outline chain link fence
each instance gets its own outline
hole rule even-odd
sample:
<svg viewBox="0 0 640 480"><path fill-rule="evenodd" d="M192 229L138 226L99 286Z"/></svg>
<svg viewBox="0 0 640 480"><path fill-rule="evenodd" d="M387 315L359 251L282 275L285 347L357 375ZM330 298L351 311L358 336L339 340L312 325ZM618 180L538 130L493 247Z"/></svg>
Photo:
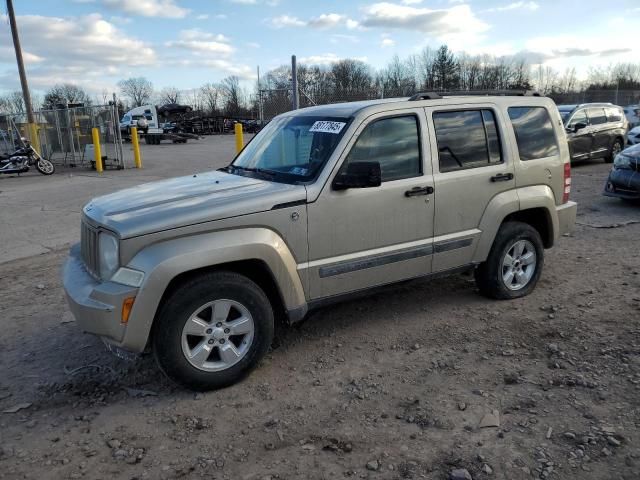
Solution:
<svg viewBox="0 0 640 480"><path fill-rule="evenodd" d="M621 106L636 105L640 103L640 90L586 90L579 92L556 93L554 92L548 95L558 104L576 104L602 102L610 103Z"/></svg>
<svg viewBox="0 0 640 480"><path fill-rule="evenodd" d="M571 92L565 93L553 92L546 94L558 104L573 104L599 102L606 102L622 106L640 104L640 90L587 90L579 92ZM317 105L377 99L385 96L382 91L370 89L360 92L332 92L308 93L301 89L299 93L299 104L300 108ZM258 108L258 117L267 121L280 114L292 110L293 101L291 88L281 89L261 90L257 96Z"/></svg>
<svg viewBox="0 0 640 480"><path fill-rule="evenodd" d="M106 105L53 109L34 112L40 154L58 166L94 168L94 147L92 135L92 128L98 128L104 168L122 168L133 163L133 158L129 149L123 149L122 138L120 133L118 113L116 105ZM20 146L20 137L30 138L26 114L15 115L0 115L0 153L10 153Z"/></svg>

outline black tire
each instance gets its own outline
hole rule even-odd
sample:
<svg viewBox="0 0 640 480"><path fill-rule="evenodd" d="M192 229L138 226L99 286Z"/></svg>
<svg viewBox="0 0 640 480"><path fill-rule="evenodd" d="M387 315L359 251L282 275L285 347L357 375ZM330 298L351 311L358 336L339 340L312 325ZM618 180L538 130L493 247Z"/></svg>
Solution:
<svg viewBox="0 0 640 480"><path fill-rule="evenodd" d="M55 171L55 166L52 162L47 159L40 158L36 160L35 166L38 172L44 175L52 175Z"/></svg>
<svg viewBox="0 0 640 480"><path fill-rule="evenodd" d="M536 229L525 223L513 221L504 223L500 228L497 234L487 260L475 270L475 278L477 286L482 294L488 297L496 299L512 299L526 296L533 291L542 272L544 260L544 247L540 235ZM515 290L508 288L503 279L503 260L514 244L522 239L532 244L535 251L536 259L534 271L527 283L520 288Z"/></svg>
<svg viewBox="0 0 640 480"><path fill-rule="evenodd" d="M261 288L248 278L233 272L220 271L200 275L187 281L174 290L164 303L155 322L152 340L152 346L156 360L160 368L169 378L188 389L204 391L227 387L238 382L252 370L268 351L274 335L274 315L270 302ZM182 347L182 333L185 324L192 314L201 306L218 299L223 299L235 301L245 306L253 318L254 332L251 343L245 355L236 363L224 370L210 372L195 367L187 360Z"/></svg>
<svg viewBox="0 0 640 480"><path fill-rule="evenodd" d="M605 158L605 163L612 163L614 160L616 155L624 148L622 140L618 139L615 139L612 145L608 154Z"/></svg>

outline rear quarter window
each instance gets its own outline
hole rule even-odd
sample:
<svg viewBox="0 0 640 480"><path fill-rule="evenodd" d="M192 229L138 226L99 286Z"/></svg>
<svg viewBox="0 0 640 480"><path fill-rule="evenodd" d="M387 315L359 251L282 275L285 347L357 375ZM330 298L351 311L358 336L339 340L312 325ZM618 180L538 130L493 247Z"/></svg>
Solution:
<svg viewBox="0 0 640 480"><path fill-rule="evenodd" d="M559 151L553 126L549 113L545 107L509 107L508 112L514 131L518 148L520 159L524 161L533 160L558 155Z"/></svg>
<svg viewBox="0 0 640 480"><path fill-rule="evenodd" d="M606 108L605 110L607 118L609 122L618 122L622 121L623 117L623 111L619 109L615 108Z"/></svg>

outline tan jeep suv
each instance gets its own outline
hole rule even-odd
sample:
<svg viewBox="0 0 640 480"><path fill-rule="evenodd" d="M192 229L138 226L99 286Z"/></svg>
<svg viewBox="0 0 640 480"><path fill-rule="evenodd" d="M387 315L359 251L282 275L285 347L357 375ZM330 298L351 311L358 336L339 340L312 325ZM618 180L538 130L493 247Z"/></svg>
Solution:
<svg viewBox="0 0 640 480"><path fill-rule="evenodd" d="M571 184L568 147L560 114L551 99L528 94L513 96L445 96L426 92L412 97L321 106L289 112L273 119L228 166L218 171L146 184L92 200L83 210L81 242L72 249L64 270L64 282L70 306L83 330L101 336L113 352L141 352L150 347L165 374L193 390L218 388L234 383L253 368L271 345L276 317L297 323L311 310L357 293L403 280L473 269L480 292L495 299L514 299L532 292L542 272L544 251L575 225L576 204L568 200Z"/></svg>

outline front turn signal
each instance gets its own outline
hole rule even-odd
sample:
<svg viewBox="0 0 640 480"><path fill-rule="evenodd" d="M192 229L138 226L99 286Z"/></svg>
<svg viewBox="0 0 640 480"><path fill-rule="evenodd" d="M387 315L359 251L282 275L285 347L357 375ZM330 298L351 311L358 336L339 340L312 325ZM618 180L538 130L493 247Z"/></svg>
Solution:
<svg viewBox="0 0 640 480"><path fill-rule="evenodd" d="M121 320L121 324L127 324L129 319L130 314L134 304L135 298L136 297L127 297L123 302L122 307Z"/></svg>

